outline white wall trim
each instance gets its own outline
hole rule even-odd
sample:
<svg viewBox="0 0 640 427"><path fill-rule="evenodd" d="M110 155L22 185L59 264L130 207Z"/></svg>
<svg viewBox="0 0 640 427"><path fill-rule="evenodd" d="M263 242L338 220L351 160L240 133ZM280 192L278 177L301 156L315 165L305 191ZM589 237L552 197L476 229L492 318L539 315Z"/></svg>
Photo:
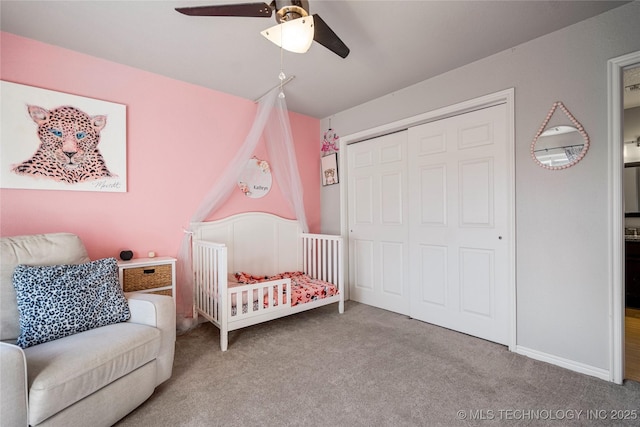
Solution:
<svg viewBox="0 0 640 427"><path fill-rule="evenodd" d="M341 147L354 143L391 133L407 129L413 126L435 121L503 103L513 103L514 95L514 87L506 90L465 101L428 112L368 129L345 136L340 138Z"/></svg>
<svg viewBox="0 0 640 427"><path fill-rule="evenodd" d="M623 115L622 70L626 67L633 65L640 64L640 51L632 53L609 60L607 64L608 94L609 176L609 194L608 199L611 209L609 215L609 300L609 325L610 329L609 376L605 379L621 385L624 378L624 265L624 204L622 183L623 163L623 137L622 133Z"/></svg>
<svg viewBox="0 0 640 427"><path fill-rule="evenodd" d="M516 353L541 361L555 365L567 369L584 374L592 376L608 381L609 379L609 371L585 364L560 357L521 346L516 346Z"/></svg>
<svg viewBox="0 0 640 427"><path fill-rule="evenodd" d="M431 122L504 103L507 107L508 117L508 126L507 143L509 148L508 157L509 175L511 179L509 193L511 203L509 207L510 229L510 237L509 282L509 305L509 338L508 347L510 351L515 351L517 342L516 329L517 318L516 307L516 264L515 243L516 239L515 222L515 91L513 87L505 90L462 102L435 110L344 136L340 138L340 154L339 158L340 184L340 227L345 247L349 248L348 212L347 145L399 131L418 125ZM345 268L345 277L349 277L347 255L349 251L345 250L344 264ZM347 283L345 288L349 289L351 284Z"/></svg>

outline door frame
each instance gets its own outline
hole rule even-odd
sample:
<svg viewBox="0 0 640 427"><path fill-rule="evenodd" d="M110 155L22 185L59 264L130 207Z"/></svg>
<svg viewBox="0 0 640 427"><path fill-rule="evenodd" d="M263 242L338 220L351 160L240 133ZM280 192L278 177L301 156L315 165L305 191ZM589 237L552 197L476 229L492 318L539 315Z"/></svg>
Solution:
<svg viewBox="0 0 640 427"><path fill-rule="evenodd" d="M510 200L508 216L510 225L508 243L509 257L508 261L509 269L509 285L509 322L508 347L510 351L515 351L517 342L516 337L516 273L515 252L516 248L515 221L515 88L511 88L483 96L434 110L421 114L344 136L340 138L340 152L338 169L342 171L341 175L340 196L340 212L341 234L347 248L349 244L348 219L348 212L347 153L346 146L355 143L387 134L407 129L410 127L443 119L500 104L506 104L507 110L507 145L508 151L507 156L509 183L508 196ZM344 265L346 269L345 275L348 279L349 257L345 252ZM350 283L347 283L346 289L350 289Z"/></svg>
<svg viewBox="0 0 640 427"><path fill-rule="evenodd" d="M609 381L622 385L624 378L624 275L624 218L623 175L623 112L623 88L622 73L623 69L633 65L640 64L640 50L632 53L611 59L607 62L608 102L609 190L609 205L611 209L609 216L609 270L610 274L609 287L609 304L610 352Z"/></svg>

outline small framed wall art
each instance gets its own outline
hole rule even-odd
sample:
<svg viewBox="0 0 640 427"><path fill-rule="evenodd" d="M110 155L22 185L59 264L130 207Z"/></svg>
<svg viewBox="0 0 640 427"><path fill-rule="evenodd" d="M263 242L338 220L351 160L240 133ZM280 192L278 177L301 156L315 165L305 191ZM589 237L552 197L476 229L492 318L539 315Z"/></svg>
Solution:
<svg viewBox="0 0 640 427"><path fill-rule="evenodd" d="M126 192L126 106L110 102L53 91L4 81L0 81L1 99L1 109L0 180L2 188L112 192Z"/></svg>
<svg viewBox="0 0 640 427"><path fill-rule="evenodd" d="M339 182L338 168L337 161L337 153L332 153L321 158L322 180L323 186L331 185L340 183Z"/></svg>

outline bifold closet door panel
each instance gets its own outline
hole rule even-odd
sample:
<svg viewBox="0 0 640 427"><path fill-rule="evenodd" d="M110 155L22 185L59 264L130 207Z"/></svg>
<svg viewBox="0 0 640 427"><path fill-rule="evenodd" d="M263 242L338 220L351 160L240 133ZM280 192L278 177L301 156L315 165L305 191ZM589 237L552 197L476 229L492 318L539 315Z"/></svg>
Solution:
<svg viewBox="0 0 640 427"><path fill-rule="evenodd" d="M403 314L409 314L408 258L407 167L407 131L402 131L347 146L348 170L349 269L350 299Z"/></svg>
<svg viewBox="0 0 640 427"><path fill-rule="evenodd" d="M410 315L414 318L503 344L508 343L509 299L509 193L507 134L507 111L505 105L499 105L410 128L408 132L408 164L410 283Z"/></svg>

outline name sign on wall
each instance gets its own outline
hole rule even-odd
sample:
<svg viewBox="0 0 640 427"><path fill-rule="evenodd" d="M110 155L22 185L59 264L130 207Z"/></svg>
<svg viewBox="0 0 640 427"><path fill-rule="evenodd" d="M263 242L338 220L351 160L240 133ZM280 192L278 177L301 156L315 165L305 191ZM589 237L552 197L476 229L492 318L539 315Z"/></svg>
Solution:
<svg viewBox="0 0 640 427"><path fill-rule="evenodd" d="M265 196L270 191L272 184L272 177L269 164L266 160L261 160L255 157L254 157L248 161L238 181L238 186L245 196L252 198L260 198Z"/></svg>

